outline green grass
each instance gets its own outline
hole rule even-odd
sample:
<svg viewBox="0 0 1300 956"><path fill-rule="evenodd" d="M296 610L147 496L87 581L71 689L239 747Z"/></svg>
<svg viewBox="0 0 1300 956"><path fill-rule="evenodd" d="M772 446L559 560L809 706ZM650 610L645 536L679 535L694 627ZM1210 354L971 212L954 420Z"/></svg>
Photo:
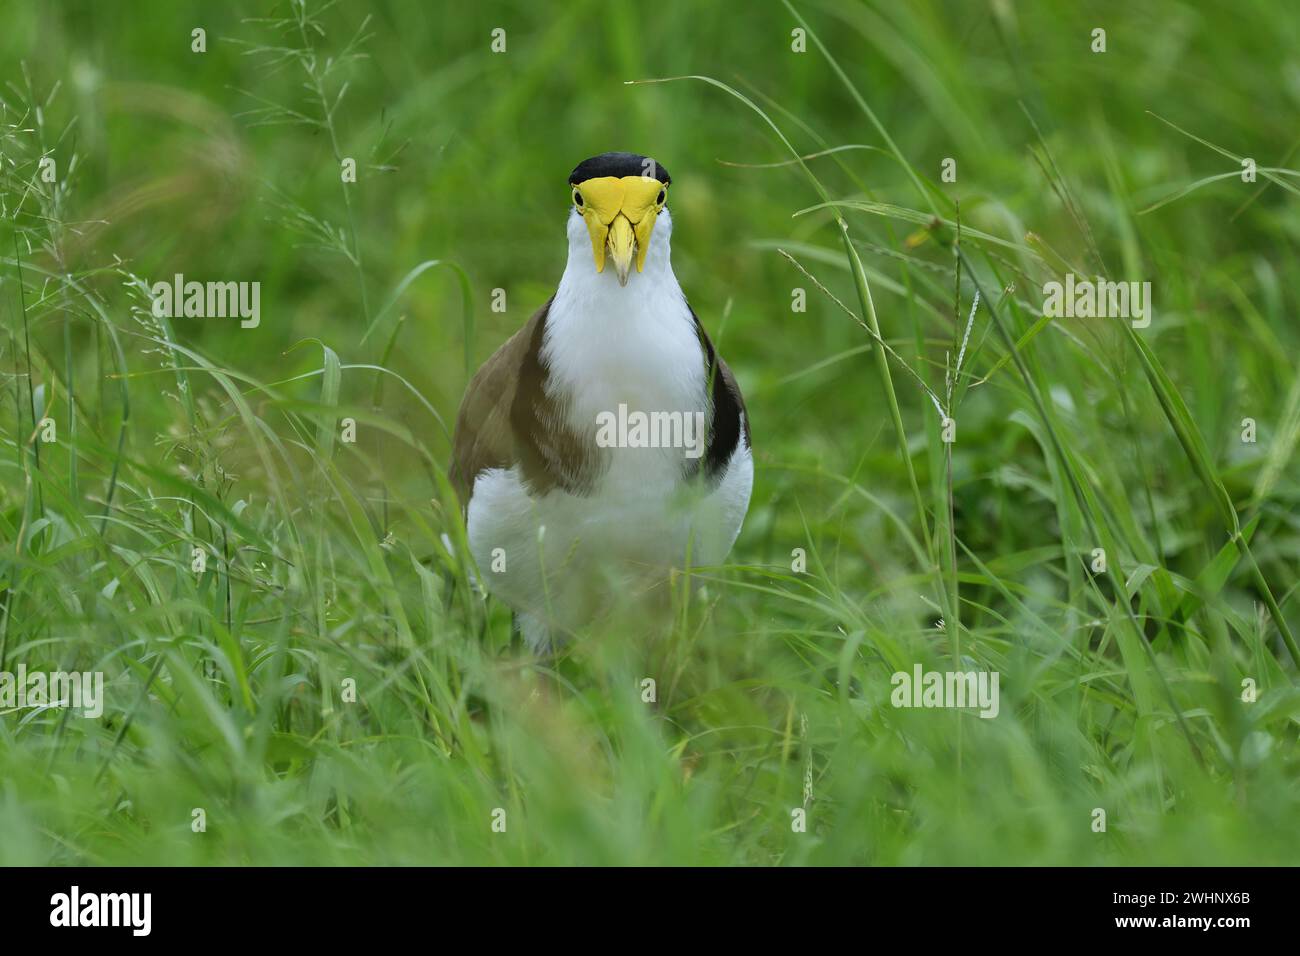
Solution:
<svg viewBox="0 0 1300 956"><path fill-rule="evenodd" d="M1245 6L801 2L756 5L745 17L706 15L695 5L484 3L445 17L412 0L340 5L152 3L129 16L73 1L11 4L0 52L4 120L0 138L0 669L103 671L106 712L96 721L59 709L0 710L0 864L1284 864L1300 859L1296 569L1300 562L1300 404L1294 52L1300 24L1283 3ZM568 169L606 148L653 153L674 173L675 271L746 391L757 451L754 501L729 565L676 578L673 632L651 643L633 620L603 622L554 661L533 660L511 634L508 610L475 594L457 505L446 480L450 428L468 374L548 297L562 269ZM1155 318L1146 330L1109 320L1043 319L1043 285L1065 273L1152 282ZM914 666L999 672L1000 716L891 707L891 673ZM144 285L180 272L190 279L260 281L262 322L151 317ZM357 159L358 183L340 183L341 158ZM207 53L190 52L190 30L207 29ZM1236 175L1245 156L1260 167L1253 185ZM1107 53L1090 51L1092 28L1107 29ZM507 52L489 51L495 27L507 30ZM55 159L56 182L41 180L40 156Z"/></svg>

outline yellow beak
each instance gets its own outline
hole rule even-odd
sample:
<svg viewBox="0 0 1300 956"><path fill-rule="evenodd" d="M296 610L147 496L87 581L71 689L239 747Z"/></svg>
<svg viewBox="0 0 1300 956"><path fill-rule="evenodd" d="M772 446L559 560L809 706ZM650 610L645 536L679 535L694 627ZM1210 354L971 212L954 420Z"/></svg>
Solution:
<svg viewBox="0 0 1300 956"><path fill-rule="evenodd" d="M585 220L591 238L594 264L597 272L603 272L606 258L612 259L620 285L626 286L634 256L638 274L642 272L656 218L664 204L660 197L666 198L666 185L651 177L629 176L625 177L600 177L587 180L574 186L574 204Z"/></svg>
<svg viewBox="0 0 1300 956"><path fill-rule="evenodd" d="M632 225L626 216L620 213L610 225L607 237L608 250L621 286L626 286L632 262L633 254L637 253L638 272L642 271L644 260L644 253L639 249Z"/></svg>

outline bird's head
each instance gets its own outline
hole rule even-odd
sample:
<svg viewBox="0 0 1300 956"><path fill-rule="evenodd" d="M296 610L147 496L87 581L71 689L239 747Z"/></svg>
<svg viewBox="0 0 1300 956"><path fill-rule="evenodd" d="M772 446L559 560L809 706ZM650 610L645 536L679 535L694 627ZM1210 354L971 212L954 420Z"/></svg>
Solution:
<svg viewBox="0 0 1300 956"><path fill-rule="evenodd" d="M664 210L671 178L665 168L653 159L635 153L609 152L585 160L574 169L568 180L574 212L582 218L590 238L595 271L603 273L607 260L611 261L621 286L626 286L634 257L637 272L642 273L657 219Z"/></svg>

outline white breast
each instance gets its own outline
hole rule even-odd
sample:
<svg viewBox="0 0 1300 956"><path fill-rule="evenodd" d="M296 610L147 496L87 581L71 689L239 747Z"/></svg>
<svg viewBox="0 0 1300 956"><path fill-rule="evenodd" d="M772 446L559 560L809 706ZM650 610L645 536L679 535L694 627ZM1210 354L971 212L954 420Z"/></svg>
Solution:
<svg viewBox="0 0 1300 956"><path fill-rule="evenodd" d="M632 273L626 287L620 286L612 268L597 274L593 267L584 220L575 214L569 220L571 257L548 314L542 360L549 365L550 388L569 397L569 422L580 432L594 428L601 414L618 415L621 404L630 412L708 413L706 376L701 348L684 295L672 271L669 252L671 217L664 211L657 222L642 274ZM685 448L625 448L613 456L603 482L605 494L643 496L650 487L667 491L681 478Z"/></svg>

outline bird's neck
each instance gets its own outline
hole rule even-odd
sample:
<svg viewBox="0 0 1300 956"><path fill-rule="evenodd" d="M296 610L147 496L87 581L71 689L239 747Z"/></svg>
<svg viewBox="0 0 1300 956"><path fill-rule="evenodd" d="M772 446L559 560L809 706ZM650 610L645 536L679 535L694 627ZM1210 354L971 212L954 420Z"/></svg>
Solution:
<svg viewBox="0 0 1300 956"><path fill-rule="evenodd" d="M674 337L695 338L694 325L681 288L672 269L667 230L652 239L641 271L632 270L625 285L620 284L613 266L607 263L604 271L596 272L585 227L579 222L570 228L569 257L548 315L546 337L551 350L575 348L584 352L592 345L619 355L629 348L671 341Z"/></svg>
<svg viewBox="0 0 1300 956"><path fill-rule="evenodd" d="M585 257L572 254L548 313L542 353L549 372L548 390L562 397L576 425L592 425L598 412L616 412L620 404L639 412L688 411L703 408L706 402L704 362L693 316L669 263L666 249L650 248L643 272L630 274L627 285L622 287L611 269L595 273L588 244Z"/></svg>

